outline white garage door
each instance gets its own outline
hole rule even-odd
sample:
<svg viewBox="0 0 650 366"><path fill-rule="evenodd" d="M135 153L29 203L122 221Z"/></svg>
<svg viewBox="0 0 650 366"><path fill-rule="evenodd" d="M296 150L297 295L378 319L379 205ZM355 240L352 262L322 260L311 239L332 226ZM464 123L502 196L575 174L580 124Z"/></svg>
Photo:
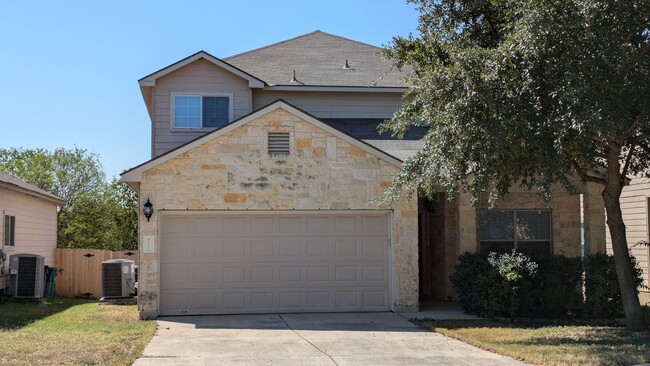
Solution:
<svg viewBox="0 0 650 366"><path fill-rule="evenodd" d="M333 214L329 213L261 214L234 214L179 215L163 214L160 256L161 289L160 310L162 315L297 312L361 311L389 311L389 224L387 214Z"/></svg>

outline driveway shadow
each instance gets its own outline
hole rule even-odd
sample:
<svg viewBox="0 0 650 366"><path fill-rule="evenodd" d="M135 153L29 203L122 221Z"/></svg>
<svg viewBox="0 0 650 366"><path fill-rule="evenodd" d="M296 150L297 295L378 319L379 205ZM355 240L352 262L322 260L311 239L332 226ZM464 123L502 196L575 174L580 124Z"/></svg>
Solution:
<svg viewBox="0 0 650 366"><path fill-rule="evenodd" d="M344 331L367 332L426 332L397 314L389 312L372 312L370 313L313 313L279 314L231 315L197 316L169 317L159 317L159 324L162 329L176 327L192 327L196 329L242 329L261 330L286 329L311 331Z"/></svg>

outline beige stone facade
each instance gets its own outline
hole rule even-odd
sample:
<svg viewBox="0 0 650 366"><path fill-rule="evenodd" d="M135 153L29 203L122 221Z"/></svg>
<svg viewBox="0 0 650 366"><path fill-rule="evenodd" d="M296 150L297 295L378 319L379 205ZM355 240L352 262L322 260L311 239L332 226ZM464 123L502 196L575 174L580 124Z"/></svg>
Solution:
<svg viewBox="0 0 650 366"><path fill-rule="evenodd" d="M160 215L169 210L390 210L392 214L391 270L392 306L395 310L416 309L418 304L418 232L417 199L402 200L389 207L381 207L371 203L389 184L399 167L282 109L278 108L142 172L139 192L141 203L148 199L154 204L155 212L149 221L140 219L140 235L158 237ZM159 313L159 273L158 250L148 254L141 251L139 286L139 305L142 318L156 317ZM286 156L270 156L267 151L267 136L269 132L288 132L290 136L290 154Z"/></svg>

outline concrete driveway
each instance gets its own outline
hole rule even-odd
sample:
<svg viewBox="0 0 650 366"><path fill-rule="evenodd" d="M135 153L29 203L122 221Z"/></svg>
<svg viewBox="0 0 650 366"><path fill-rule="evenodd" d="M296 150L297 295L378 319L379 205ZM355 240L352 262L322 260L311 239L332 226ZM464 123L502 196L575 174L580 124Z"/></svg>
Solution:
<svg viewBox="0 0 650 366"><path fill-rule="evenodd" d="M524 365L518 361L497 355L419 328L395 313L328 313L324 314L240 315L169 317L160 318L155 336L145 349L143 356L135 362L134 366L159 365L433 365Z"/></svg>

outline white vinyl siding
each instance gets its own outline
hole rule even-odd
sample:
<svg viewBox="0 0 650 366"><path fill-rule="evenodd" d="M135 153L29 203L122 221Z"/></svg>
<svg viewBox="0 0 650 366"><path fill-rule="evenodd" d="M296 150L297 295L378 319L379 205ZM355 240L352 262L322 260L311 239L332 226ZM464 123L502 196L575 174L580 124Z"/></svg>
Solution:
<svg viewBox="0 0 650 366"><path fill-rule="evenodd" d="M13 254L34 254L44 256L46 265L54 266L54 253L57 243L57 209L54 203L22 193L0 187L0 213L15 217L15 231L14 235L15 245L11 246L4 245L3 249L8 259ZM5 239L4 223L0 227L3 244ZM4 285L0 279L0 288ZM6 274L9 267L5 267ZM4 264L8 266L8 260Z"/></svg>
<svg viewBox="0 0 650 366"><path fill-rule="evenodd" d="M646 178L633 178L628 186L624 187L620 199L622 213L624 222L626 227L626 231L628 246L643 270L644 286L650 286L650 276L649 272L650 266L650 247L638 244L643 241L650 242L650 179ZM643 303L650 303L650 290L641 288L640 291L640 298ZM609 228L607 228L607 253L613 254Z"/></svg>

